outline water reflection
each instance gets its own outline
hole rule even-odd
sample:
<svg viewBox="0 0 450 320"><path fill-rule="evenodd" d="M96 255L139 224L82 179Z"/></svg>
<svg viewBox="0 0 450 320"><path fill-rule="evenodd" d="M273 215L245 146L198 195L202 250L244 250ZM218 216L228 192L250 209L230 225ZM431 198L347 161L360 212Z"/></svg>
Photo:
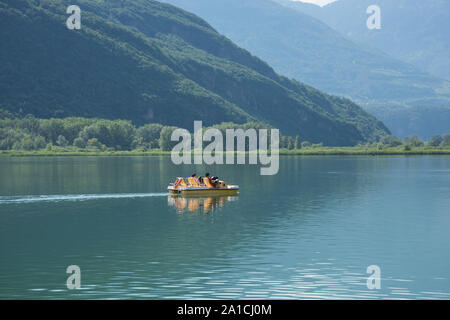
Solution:
<svg viewBox="0 0 450 320"><path fill-rule="evenodd" d="M239 198L236 196L220 196L198 197L188 197L188 198L176 195L168 195L168 205L174 207L178 213L189 212L202 212L207 214L213 211L219 210L223 208L226 203L230 201L235 201Z"/></svg>
<svg viewBox="0 0 450 320"><path fill-rule="evenodd" d="M0 158L0 298L37 299L103 299L114 298L190 299L231 298L251 299L376 298L449 298L450 276L450 196L450 157L281 157L279 175L261 177L258 166L176 166L166 157L128 157ZM241 186L240 198L225 196L206 196L194 198L167 197L166 186L176 176L187 176L194 172L219 172L225 179ZM79 265L82 271L82 290L66 290L66 267L74 264ZM382 289L368 290L366 268L374 263L382 268Z"/></svg>

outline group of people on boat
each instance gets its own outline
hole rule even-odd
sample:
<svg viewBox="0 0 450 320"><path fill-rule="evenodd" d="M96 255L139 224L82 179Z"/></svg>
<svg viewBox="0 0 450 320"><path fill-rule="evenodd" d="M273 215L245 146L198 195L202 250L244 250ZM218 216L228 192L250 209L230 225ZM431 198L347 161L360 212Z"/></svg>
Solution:
<svg viewBox="0 0 450 320"><path fill-rule="evenodd" d="M190 178L187 178L187 185L186 183L184 179L185 178L178 178L176 182L174 183L174 187L177 188L180 186L185 187L189 185L189 186L194 187L201 187L216 188L221 187L222 182L221 182L217 176L210 177L210 173L205 173L205 176L197 176L196 173L193 173Z"/></svg>

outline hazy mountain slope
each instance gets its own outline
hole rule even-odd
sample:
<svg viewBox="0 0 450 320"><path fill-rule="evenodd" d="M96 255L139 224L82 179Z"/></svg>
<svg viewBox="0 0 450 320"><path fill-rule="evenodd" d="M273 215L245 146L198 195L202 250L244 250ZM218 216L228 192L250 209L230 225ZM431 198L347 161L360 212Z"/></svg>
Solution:
<svg viewBox="0 0 450 320"><path fill-rule="evenodd" d="M52 0L31 1L21 0L8 1L0 0L0 38L2 45L0 52L1 61L0 70L0 107L14 112L31 113L38 116L81 116L132 119L137 124L151 121L191 128L194 120L202 120L208 125L225 121L243 122L251 120L264 121L280 129L284 134L301 136L306 140L334 145L350 144L374 139L388 132L382 123L348 100L330 96L310 87L277 75L268 65L219 34L200 18L172 6L153 1L113 1L103 2L91 0L72 1ZM78 4L82 11L82 30L69 30L64 26L68 16L65 12L68 4Z"/></svg>
<svg viewBox="0 0 450 320"><path fill-rule="evenodd" d="M322 8L299 2L294 2L287 0L281 0L293 7L318 18L343 34L354 40L369 44L401 60L412 64L425 71L442 78L450 79L450 0L380 0L376 1L370 0L340 0ZM367 17L366 10L368 6L376 3L381 9L382 26L380 30L369 30L366 26Z"/></svg>
<svg viewBox="0 0 450 320"><path fill-rule="evenodd" d="M386 110L395 109L407 119L410 107L429 106L450 107L450 82L433 77L408 64L400 62L375 49L356 44L316 19L268 0L165 0L168 2L193 12L205 19L219 31L237 43L270 63L278 72L302 81L327 92L352 98L358 103L384 121L388 120ZM441 126L420 128L423 137L436 133L442 133ZM396 134L413 134L406 127L390 127Z"/></svg>

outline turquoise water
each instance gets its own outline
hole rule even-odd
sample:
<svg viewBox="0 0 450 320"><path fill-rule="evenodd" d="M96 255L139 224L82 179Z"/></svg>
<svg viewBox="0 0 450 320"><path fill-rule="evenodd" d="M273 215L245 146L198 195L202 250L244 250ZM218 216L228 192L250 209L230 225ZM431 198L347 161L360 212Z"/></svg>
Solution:
<svg viewBox="0 0 450 320"><path fill-rule="evenodd" d="M281 157L279 174L274 176L259 176L259 166L174 166L168 157L122 157L0 158L0 298L51 299L77 298L86 299L148 298L279 299L365 298L450 299L450 156L423 156L418 157ZM228 182L241 186L239 197L188 199L170 198L166 192L166 186L175 176L189 175L194 171L201 174L207 171L218 175ZM81 270L81 289L68 291L66 267L77 264ZM368 289L366 268L375 264L381 268L381 289Z"/></svg>

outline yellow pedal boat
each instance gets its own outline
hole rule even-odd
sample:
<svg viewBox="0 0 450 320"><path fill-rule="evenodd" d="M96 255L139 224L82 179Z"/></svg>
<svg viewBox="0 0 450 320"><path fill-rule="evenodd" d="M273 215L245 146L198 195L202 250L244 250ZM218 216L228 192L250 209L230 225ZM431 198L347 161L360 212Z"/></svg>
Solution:
<svg viewBox="0 0 450 320"><path fill-rule="evenodd" d="M174 195L191 196L197 197L200 196L233 196L238 194L239 186L235 185L229 185L222 181L219 184L219 186L215 187L206 179L204 179L204 185L200 185L195 178L191 177L189 178L185 178L179 177L175 182L170 184L168 188L169 193Z"/></svg>

